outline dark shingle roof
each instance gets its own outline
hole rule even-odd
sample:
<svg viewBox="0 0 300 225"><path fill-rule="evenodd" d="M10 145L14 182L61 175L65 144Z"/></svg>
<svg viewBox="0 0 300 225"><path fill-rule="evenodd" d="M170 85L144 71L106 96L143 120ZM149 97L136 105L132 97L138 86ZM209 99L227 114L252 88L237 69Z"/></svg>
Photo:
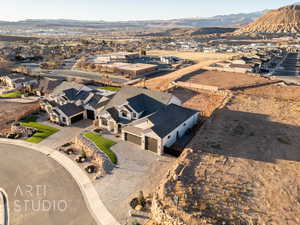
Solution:
<svg viewBox="0 0 300 225"><path fill-rule="evenodd" d="M144 102L144 96L146 95L142 94L140 94L138 95L128 99L127 101L128 101L130 107L134 109L135 111L139 113L145 111Z"/></svg>
<svg viewBox="0 0 300 225"><path fill-rule="evenodd" d="M95 108L103 96L95 94L88 102L89 105Z"/></svg>
<svg viewBox="0 0 300 225"><path fill-rule="evenodd" d="M63 112L63 113L69 117L73 116L74 115L78 114L84 111L84 108L82 106L78 106L72 103L70 103L63 105L57 107Z"/></svg>
<svg viewBox="0 0 300 225"><path fill-rule="evenodd" d="M148 99L150 98L155 100L161 104L167 104L171 101L172 95L168 93L156 91L146 90L148 89L139 88L131 86L125 86L120 89L107 105L105 109L121 105L125 103L130 99L133 98L133 102L136 101L134 97L141 95L148 96ZM140 96L136 98L140 98L142 96ZM147 102L144 103L148 103L148 101Z"/></svg>
<svg viewBox="0 0 300 225"><path fill-rule="evenodd" d="M75 100L84 100L89 96L90 92L81 90L81 91L78 92L75 97Z"/></svg>
<svg viewBox="0 0 300 225"><path fill-rule="evenodd" d="M74 100L78 91L76 89L72 88L65 90L63 90L64 95L65 93L66 98L72 101L73 100Z"/></svg>
<svg viewBox="0 0 300 225"><path fill-rule="evenodd" d="M176 128L189 118L199 112L197 111L179 106L174 104L170 104L147 118L155 125L151 128L159 137L163 138L170 133Z"/></svg>
<svg viewBox="0 0 300 225"><path fill-rule="evenodd" d="M124 119L125 118L121 118L120 119L119 114L116 108L113 107L106 110L109 114L110 114L113 119L114 120L119 123L126 124L130 123L132 121L128 120Z"/></svg>

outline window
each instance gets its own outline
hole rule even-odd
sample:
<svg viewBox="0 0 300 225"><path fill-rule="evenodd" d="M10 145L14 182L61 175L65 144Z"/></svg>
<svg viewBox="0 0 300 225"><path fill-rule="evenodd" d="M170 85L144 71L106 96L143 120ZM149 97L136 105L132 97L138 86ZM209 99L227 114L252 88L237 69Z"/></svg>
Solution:
<svg viewBox="0 0 300 225"><path fill-rule="evenodd" d="M166 138L170 139L171 137L171 135L170 135Z"/></svg>
<svg viewBox="0 0 300 225"><path fill-rule="evenodd" d="M127 111L123 110L122 109L121 113L123 117L127 117L128 113Z"/></svg>
<svg viewBox="0 0 300 225"><path fill-rule="evenodd" d="M62 121L65 122L66 122L66 118L64 117L62 117Z"/></svg>
<svg viewBox="0 0 300 225"><path fill-rule="evenodd" d="M109 125L108 124L108 123L107 119L103 118L101 118L101 124L105 126Z"/></svg>
<svg viewBox="0 0 300 225"><path fill-rule="evenodd" d="M133 117L136 118L136 113L133 113Z"/></svg>
<svg viewBox="0 0 300 225"><path fill-rule="evenodd" d="M186 126L186 123L184 123L183 126Z"/></svg>

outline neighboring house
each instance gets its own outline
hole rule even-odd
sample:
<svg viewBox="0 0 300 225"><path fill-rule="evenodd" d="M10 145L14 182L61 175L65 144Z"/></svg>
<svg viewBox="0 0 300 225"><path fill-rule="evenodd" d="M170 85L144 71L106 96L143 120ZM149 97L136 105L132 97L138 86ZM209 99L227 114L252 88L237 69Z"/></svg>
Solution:
<svg viewBox="0 0 300 225"><path fill-rule="evenodd" d="M199 112L194 110L188 109L180 106L181 102L178 98L168 93L152 91L145 89L137 88L127 86L129 87L124 87L112 98L99 115L99 126L115 134L120 134L123 140L131 142L140 146L141 148L155 152L160 155L164 153L164 147L170 147L198 122L198 118Z"/></svg>
<svg viewBox="0 0 300 225"><path fill-rule="evenodd" d="M240 60L234 60L232 61L225 61L216 63L210 66L211 69L213 70L227 72L245 73L249 73L253 72L253 65L251 64L245 64L244 61ZM235 64L232 62L239 62L243 64Z"/></svg>
<svg viewBox="0 0 300 225"><path fill-rule="evenodd" d="M27 76L22 75L20 74L14 73L12 74L8 74L0 76L0 82L4 85L10 88L19 89L25 88L29 88L34 85L36 85L38 84L38 80L34 78Z"/></svg>
<svg viewBox="0 0 300 225"><path fill-rule="evenodd" d="M56 88L41 104L41 108L45 110L48 113L50 120L56 123L68 126L72 125L72 124L85 119L96 120L98 115L103 107L107 104L114 92L99 90L92 89L86 86L71 82L64 82Z"/></svg>
<svg viewBox="0 0 300 225"><path fill-rule="evenodd" d="M181 62L182 60L176 57L172 56L161 56L160 59L161 62L168 64L176 64Z"/></svg>
<svg viewBox="0 0 300 225"><path fill-rule="evenodd" d="M39 96L46 96L50 94L53 90L63 82L63 81L58 79L42 78L44 79L40 79L39 83L35 89L36 94Z"/></svg>

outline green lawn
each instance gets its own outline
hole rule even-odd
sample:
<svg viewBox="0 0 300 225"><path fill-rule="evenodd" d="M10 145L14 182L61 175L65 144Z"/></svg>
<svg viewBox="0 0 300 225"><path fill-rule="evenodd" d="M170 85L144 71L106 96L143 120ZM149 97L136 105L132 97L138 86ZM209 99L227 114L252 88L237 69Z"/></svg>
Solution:
<svg viewBox="0 0 300 225"><path fill-rule="evenodd" d="M34 128L36 128L38 131L31 137L26 139L26 141L33 143L38 143L50 136L59 131L59 129L48 126L40 123L36 122L37 118L37 116L32 116L20 121L23 126Z"/></svg>
<svg viewBox="0 0 300 225"><path fill-rule="evenodd" d="M97 147L108 156L112 163L117 164L117 157L114 152L109 148L117 143L109 139L104 138L100 135L95 133L90 132L86 132L85 131L84 136L89 139L96 144Z"/></svg>
<svg viewBox="0 0 300 225"><path fill-rule="evenodd" d="M20 98L22 94L21 92L9 92L11 93L2 94L1 93L0 98Z"/></svg>
<svg viewBox="0 0 300 225"><path fill-rule="evenodd" d="M119 87L105 86L106 87L101 87L98 89L109 90L107 91L112 91L116 92L120 90L120 88Z"/></svg>

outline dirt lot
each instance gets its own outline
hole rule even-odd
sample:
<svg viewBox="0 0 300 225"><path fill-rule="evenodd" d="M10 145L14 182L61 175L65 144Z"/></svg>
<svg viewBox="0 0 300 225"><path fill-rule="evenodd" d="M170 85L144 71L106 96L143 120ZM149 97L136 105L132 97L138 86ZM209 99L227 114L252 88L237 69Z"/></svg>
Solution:
<svg viewBox="0 0 300 225"><path fill-rule="evenodd" d="M164 91L168 89L171 82L176 80L180 78L185 75L193 73L200 70L209 65L218 61L219 60L206 60L208 61L201 62L191 66L184 68L168 74L154 78L147 80L144 82L139 83L135 86L142 87L147 87L148 89L155 90L159 90Z"/></svg>
<svg viewBox="0 0 300 225"><path fill-rule="evenodd" d="M160 50L157 50L153 51L148 51L147 54L153 56L174 56L183 59L191 60L196 62L200 62L210 60L221 60L228 59L232 57L237 54L231 54L213 53L209 53L195 52L175 51Z"/></svg>
<svg viewBox="0 0 300 225"><path fill-rule="evenodd" d="M39 108L39 104L37 103L27 103L29 104L16 103L0 102L0 135L6 135L10 128L10 123L16 120L18 120L38 110Z"/></svg>
<svg viewBox="0 0 300 225"><path fill-rule="evenodd" d="M224 96L208 92L202 91L195 91L183 88L176 88L176 89L171 92L171 93L177 97L183 102L183 106L186 107L201 111L205 117L209 117L213 113L216 108L220 106L220 105L223 101L225 97Z"/></svg>
<svg viewBox="0 0 300 225"><path fill-rule="evenodd" d="M271 83L275 82L257 75L238 73L229 72L225 72L211 71L203 70L196 73L189 74L185 76L182 77L179 81L205 85L211 86L215 86L221 89L229 89L241 87L258 85Z"/></svg>
<svg viewBox="0 0 300 225"><path fill-rule="evenodd" d="M168 89L170 83L182 77L182 76L194 73L212 64L225 59L231 58L234 54L207 53L192 52L171 51L151 51L147 54L154 56L162 56L166 55L179 57L179 58L191 60L196 62L196 64L179 70L162 76L147 80L144 82L139 83L135 86L146 87L152 90L161 90L163 91Z"/></svg>
<svg viewBox="0 0 300 225"><path fill-rule="evenodd" d="M276 98L284 100L300 101L300 88L297 86L285 86L279 85L273 84L275 85L270 85L251 89L247 89L240 92L241 93L249 95L253 95L272 98Z"/></svg>
<svg viewBox="0 0 300 225"><path fill-rule="evenodd" d="M214 114L213 118L206 123L193 139L189 146L156 194L155 202L160 206L152 210L154 218L161 224L167 224L167 216L173 216L174 220L180 221L187 225L214 224L246 225L250 224L283 225L300 225L300 153L299 149L300 143L300 103L289 99L298 99L300 87L275 87L273 92L265 94L274 87L265 87L253 88L235 94L226 106Z"/></svg>

